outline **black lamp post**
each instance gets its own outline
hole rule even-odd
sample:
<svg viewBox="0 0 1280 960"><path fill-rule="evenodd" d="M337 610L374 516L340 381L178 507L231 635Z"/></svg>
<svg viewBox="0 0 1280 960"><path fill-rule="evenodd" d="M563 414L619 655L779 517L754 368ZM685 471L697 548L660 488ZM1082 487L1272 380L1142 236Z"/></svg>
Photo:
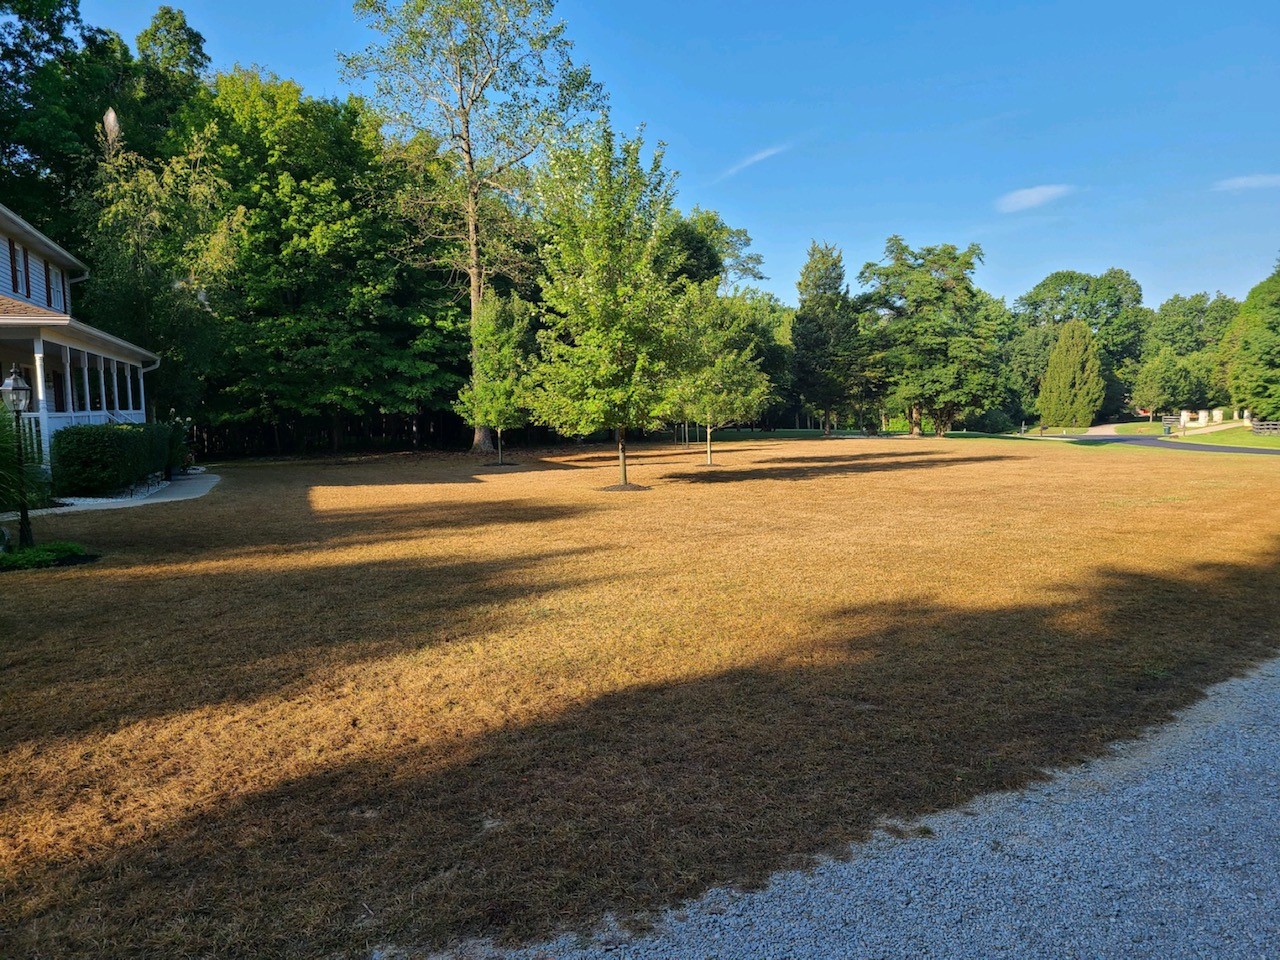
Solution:
<svg viewBox="0 0 1280 960"><path fill-rule="evenodd" d="M22 432L21 416L29 408L32 391L30 386L21 375L18 366L14 364L8 377L0 387L0 391L5 407L13 414L15 426L15 440L17 455L17 489L19 505L19 548L29 548L35 545L29 517L25 483L25 465Z"/></svg>

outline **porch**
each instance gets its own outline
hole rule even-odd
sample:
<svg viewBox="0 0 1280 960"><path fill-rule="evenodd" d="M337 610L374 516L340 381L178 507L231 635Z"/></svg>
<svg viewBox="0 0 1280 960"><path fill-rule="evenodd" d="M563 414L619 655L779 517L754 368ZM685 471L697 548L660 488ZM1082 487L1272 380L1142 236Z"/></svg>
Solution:
<svg viewBox="0 0 1280 960"><path fill-rule="evenodd" d="M147 422L145 373L158 367L158 357L132 344L68 317L21 322L0 316L0 364L6 371L16 364L33 390L31 410L23 415L21 425L27 441L27 447L40 462L48 465L52 436L65 427L82 424L141 423Z"/></svg>

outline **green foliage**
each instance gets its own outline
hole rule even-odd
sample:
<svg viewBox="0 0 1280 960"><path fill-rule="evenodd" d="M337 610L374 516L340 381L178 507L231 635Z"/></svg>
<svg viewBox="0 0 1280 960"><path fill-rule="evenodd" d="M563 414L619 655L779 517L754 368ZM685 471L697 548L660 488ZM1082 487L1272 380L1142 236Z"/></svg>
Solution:
<svg viewBox="0 0 1280 960"><path fill-rule="evenodd" d="M763 370L753 331L757 326L755 304L749 296L721 296L718 292L718 280L712 279L686 290L677 309L683 322L678 331L677 359L672 363L673 372L661 416L673 422L699 422L711 430L733 423L752 421L770 399L771 383Z"/></svg>
<svg viewBox="0 0 1280 960"><path fill-rule="evenodd" d="M1004 343L1001 349L1003 367L1016 414L1019 419L1038 417L1038 399L1044 374L1047 369L1050 355L1057 341L1060 326L1026 326Z"/></svg>
<svg viewBox="0 0 1280 960"><path fill-rule="evenodd" d="M54 434L51 446L54 494L60 496L107 496L139 483L156 474L182 464L172 462L180 446L173 443L173 432L185 429L179 425L153 423L144 425L79 425L67 427Z"/></svg>
<svg viewBox="0 0 1280 960"><path fill-rule="evenodd" d="M1136 362L1141 357L1144 333L1155 315L1142 305L1142 290L1136 280L1124 270L1112 268L1098 276L1074 271L1059 271L1049 275L1015 303L1015 310L1025 327L1056 326L1075 320L1083 321L1095 336L1099 347L1106 387L1104 410L1108 415L1120 412L1124 406L1132 375L1137 371Z"/></svg>
<svg viewBox="0 0 1280 960"><path fill-rule="evenodd" d="M1251 290L1225 338L1224 353L1228 384L1233 401L1237 406L1250 409L1255 417L1266 420L1280 420L1280 266L1274 273Z"/></svg>
<svg viewBox="0 0 1280 960"><path fill-rule="evenodd" d="M190 27L183 12L163 4L157 11L148 27L137 36L137 47L139 56L143 62L154 66L162 72L195 76L201 73L209 66L210 60L203 50L204 36Z"/></svg>
<svg viewBox="0 0 1280 960"><path fill-rule="evenodd" d="M797 283L797 290L801 307L809 299L816 296L848 297L848 289L845 278L845 270L842 251L833 244L820 243L816 241L811 241L806 262L802 268L800 277Z"/></svg>
<svg viewBox="0 0 1280 960"><path fill-rule="evenodd" d="M976 244L962 250L951 244L911 250L899 236L887 240L884 263L866 263L858 279L871 287L870 297L878 314L885 319L884 336L891 403L908 412L913 434L920 431L924 412L934 420L936 434L943 436L963 411L984 409L995 404L1003 389L997 371L997 332L1007 319L1004 305L975 288L971 276L983 253Z"/></svg>
<svg viewBox="0 0 1280 960"><path fill-rule="evenodd" d="M657 270L656 258L672 199L672 177L662 167L663 152L659 147L648 164L642 160L642 139L617 138L607 122L601 122L588 140L554 150L538 185L538 202L545 226L543 294L547 328L540 335L542 362L536 371L535 418L567 435L585 435L603 429L650 428L658 425L674 342L672 322L676 293Z"/></svg>
<svg viewBox="0 0 1280 960"><path fill-rule="evenodd" d="M524 222L510 213L527 181L527 163L541 153L557 135L571 135L577 123L603 106L604 96L587 67L574 64L564 23L554 21L555 0L356 0L356 15L381 38L361 53L343 58L349 76L374 82L375 101L407 142L425 136L440 145L451 175L440 188L415 198L401 195L396 207L411 211L422 239L435 238L423 262L451 267L455 274L469 278L470 316L478 319L486 286L496 276L518 277L524 265L518 227ZM477 448L486 447L483 431L477 431Z"/></svg>
<svg viewBox="0 0 1280 960"><path fill-rule="evenodd" d="M1153 357L1165 348L1171 349L1176 356L1186 356L1206 348L1216 347L1239 309L1239 302L1220 293L1211 298L1206 292L1189 296L1175 295L1160 306L1144 333L1143 357Z"/></svg>
<svg viewBox="0 0 1280 960"><path fill-rule="evenodd" d="M87 552L81 545L64 541L55 541L28 548L17 549L10 552L0 552L0 572L54 567L64 563L71 558L86 556Z"/></svg>
<svg viewBox="0 0 1280 960"><path fill-rule="evenodd" d="M1207 386L1195 368L1172 347L1166 346L1143 364L1134 382L1132 400L1136 407L1158 413L1187 408L1197 407L1205 401Z"/></svg>
<svg viewBox="0 0 1280 960"><path fill-rule="evenodd" d="M455 409L472 426L491 426L499 431L520 427L528 421L528 378L536 346L533 336L533 306L515 296L503 298L488 290L480 314L473 326L473 373L471 381L461 389Z"/></svg>
<svg viewBox="0 0 1280 960"><path fill-rule="evenodd" d="M752 242L747 230L729 227L718 213L695 206L687 217L681 220L699 239L706 251L701 260L702 268L697 275L690 275L691 282L701 282L718 276L724 286L751 280L765 280L761 268L764 260L760 254L747 252Z"/></svg>
<svg viewBox="0 0 1280 960"><path fill-rule="evenodd" d="M1084 321L1068 321L1062 325L1057 342L1051 354L1038 401L1042 425L1058 427L1089 427L1102 407L1106 392L1098 343Z"/></svg>

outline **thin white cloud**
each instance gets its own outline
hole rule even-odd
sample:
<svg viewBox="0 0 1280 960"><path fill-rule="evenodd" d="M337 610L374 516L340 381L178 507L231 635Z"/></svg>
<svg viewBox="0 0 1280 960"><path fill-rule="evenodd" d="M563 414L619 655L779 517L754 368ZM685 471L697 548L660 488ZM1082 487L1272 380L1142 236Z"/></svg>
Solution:
<svg viewBox="0 0 1280 960"><path fill-rule="evenodd" d="M713 182L719 182L732 177L752 166L770 158L792 149L792 144L782 144L761 150L749 156L722 172Z"/></svg>
<svg viewBox="0 0 1280 960"><path fill-rule="evenodd" d="M1280 187L1280 174L1255 174L1230 178L1218 181L1211 187L1215 191L1233 191Z"/></svg>
<svg viewBox="0 0 1280 960"><path fill-rule="evenodd" d="M1065 184L1051 184L1031 187L1012 191L998 198L995 205L997 210L1002 213L1013 213L1040 207L1074 192L1076 187Z"/></svg>

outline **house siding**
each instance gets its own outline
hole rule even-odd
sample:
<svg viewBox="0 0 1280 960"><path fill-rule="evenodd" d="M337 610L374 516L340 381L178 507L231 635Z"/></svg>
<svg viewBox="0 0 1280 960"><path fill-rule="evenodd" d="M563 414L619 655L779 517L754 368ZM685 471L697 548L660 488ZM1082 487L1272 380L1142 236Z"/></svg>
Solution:
<svg viewBox="0 0 1280 960"><path fill-rule="evenodd" d="M65 313L71 312L67 292L69 288L63 268L39 254L29 250L13 238L0 234L0 293L7 294L32 304ZM13 258L16 253L16 264Z"/></svg>

